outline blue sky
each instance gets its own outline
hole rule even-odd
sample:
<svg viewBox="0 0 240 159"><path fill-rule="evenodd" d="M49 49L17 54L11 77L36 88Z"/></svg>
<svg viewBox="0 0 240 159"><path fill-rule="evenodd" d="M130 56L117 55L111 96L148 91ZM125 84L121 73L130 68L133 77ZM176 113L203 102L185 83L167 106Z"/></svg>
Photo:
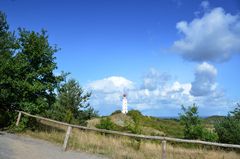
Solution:
<svg viewBox="0 0 240 159"><path fill-rule="evenodd" d="M44 0L0 0L0 9L6 13L11 30L15 30L19 27L24 27L31 30L39 31L43 28L48 31L50 43L55 44L62 49L56 53L58 68L55 73L62 71L71 72L71 77L76 79L86 89L93 92L90 104L102 114L108 114L117 109L121 109L121 96L123 92L128 93L129 108L141 110L144 114L158 116L177 116L182 104L187 106L196 103L199 107L200 115L224 115L233 108L235 103L240 101L239 95L240 85L239 79L240 57L240 2L236 0L203 1L199 0L115 0L102 0L74 1L54 0L50 1Z"/></svg>

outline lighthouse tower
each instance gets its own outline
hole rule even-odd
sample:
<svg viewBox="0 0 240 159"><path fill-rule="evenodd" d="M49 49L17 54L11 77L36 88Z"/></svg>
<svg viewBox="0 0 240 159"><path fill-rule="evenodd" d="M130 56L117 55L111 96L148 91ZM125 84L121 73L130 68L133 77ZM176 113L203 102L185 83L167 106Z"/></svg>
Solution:
<svg viewBox="0 0 240 159"><path fill-rule="evenodd" d="M122 103L122 112L123 114L127 114L128 113L127 104L127 98L126 94L123 94Z"/></svg>

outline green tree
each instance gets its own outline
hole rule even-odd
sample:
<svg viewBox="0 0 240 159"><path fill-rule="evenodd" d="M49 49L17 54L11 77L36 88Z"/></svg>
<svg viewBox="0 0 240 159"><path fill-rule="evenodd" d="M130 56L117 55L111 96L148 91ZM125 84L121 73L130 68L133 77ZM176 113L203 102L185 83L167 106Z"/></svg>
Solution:
<svg viewBox="0 0 240 159"><path fill-rule="evenodd" d="M70 79L70 80L63 84L58 91L58 96L59 104L63 107L64 107L68 110L70 110L75 118L78 116L78 111L79 113L80 108L85 108L89 106L89 103L87 102L89 99L91 95L91 93L85 93L84 91L76 80L72 79Z"/></svg>
<svg viewBox="0 0 240 159"><path fill-rule="evenodd" d="M0 127L8 126L11 122L12 117L12 113L16 107L17 99L18 95L14 92L16 86L15 85L16 68L14 60L14 55L15 51L18 47L14 33L10 32L9 29L9 25L7 24L6 15L2 12L0 10L0 76L1 74L0 83Z"/></svg>
<svg viewBox="0 0 240 159"><path fill-rule="evenodd" d="M198 107L194 104L192 104L194 105L187 108L186 109L183 105L182 108L183 113L181 114L180 115L180 121L184 126L184 137L188 139L201 139L202 137L202 129L201 121L198 115Z"/></svg>
<svg viewBox="0 0 240 159"><path fill-rule="evenodd" d="M54 75L53 72L57 67L55 61L54 53L57 51L56 47L51 46L48 41L48 36L44 30L39 33L32 31L28 31L25 29L19 29L15 37L14 32L10 32L4 12L0 12L0 72L1 76L0 81L0 104L1 118L6 124L9 119L2 118L3 114L7 114L10 119L15 109L26 111L30 113L37 114L42 114L48 108L53 105L55 99L55 95L54 91L59 83L63 77Z"/></svg>
<svg viewBox="0 0 240 159"><path fill-rule="evenodd" d="M237 102L236 106L233 111L230 112L230 116L231 116L236 119L240 119L240 104L238 103Z"/></svg>
<svg viewBox="0 0 240 159"><path fill-rule="evenodd" d="M128 127L131 131L132 133L139 134L141 133L140 123L142 116L141 112L137 110L131 110L126 114L131 117L132 117L133 121L134 121L134 125L128 125Z"/></svg>
<svg viewBox="0 0 240 159"><path fill-rule="evenodd" d="M229 112L228 116L221 120L215 124L215 129L219 137L219 141L225 143L236 144L240 144L240 109L240 104L237 104L236 108L233 111Z"/></svg>
<svg viewBox="0 0 240 159"><path fill-rule="evenodd" d="M14 33L9 31L9 27L4 13L0 11L0 72L1 76L0 81L0 126L11 118L11 116L16 109L25 111L33 114L50 115L50 111L57 116L55 117L69 122L73 120L84 121L92 117L97 115L97 113L88 103L91 93L85 93L75 80L70 80L66 83L62 85L61 84L65 77L65 75L56 76L53 72L57 67L54 54L58 51L57 47L49 44L47 32L43 29L41 32L29 31L25 29L18 29L16 37ZM57 102L56 99L56 89L58 88Z"/></svg>
<svg viewBox="0 0 240 159"><path fill-rule="evenodd" d="M182 108L183 113L181 114L180 115L180 121L183 126L184 124L184 137L188 139L198 139L208 141L218 141L218 135L213 131L207 129L202 127L202 122L198 115L198 107L194 104L186 109L183 105Z"/></svg>
<svg viewBox="0 0 240 159"><path fill-rule="evenodd" d="M6 15L2 12L0 10L0 76L1 74L0 83L0 109L1 113L0 114L3 114L3 112L11 111L11 110L15 109L15 104L17 99L17 95L13 92L15 88L14 87L14 82L16 73L14 59L13 54L14 56L14 50L18 48L17 47L16 39L14 35L14 34L9 31L9 26L7 23L6 19Z"/></svg>
<svg viewBox="0 0 240 159"><path fill-rule="evenodd" d="M19 37L18 41L20 48L15 57L15 62L17 67L18 65L17 72L18 77L16 81L18 85L16 91L19 95L19 99L20 109L21 109L30 113L37 114L41 113L45 110L52 106L55 101L55 95L54 91L57 87L62 78L61 76L56 76L53 72L57 67L54 54L57 52L57 48L50 45L48 41L48 37L45 30L43 30L39 33L32 31L28 31L24 29L19 29Z"/></svg>
<svg viewBox="0 0 240 159"><path fill-rule="evenodd" d="M61 85L58 89L57 99L56 103L53 108L50 114L50 117L63 121L71 123L76 123L85 124L85 121L92 118L97 116L97 112L92 108L88 102L89 99L91 95L91 93L87 92L85 92L76 80L72 79L71 79Z"/></svg>
<svg viewBox="0 0 240 159"><path fill-rule="evenodd" d="M87 120L100 116L98 115L98 111L96 111L93 107L89 106L83 110L80 110L79 114L78 119L80 123L80 124L84 125L88 124L86 122Z"/></svg>

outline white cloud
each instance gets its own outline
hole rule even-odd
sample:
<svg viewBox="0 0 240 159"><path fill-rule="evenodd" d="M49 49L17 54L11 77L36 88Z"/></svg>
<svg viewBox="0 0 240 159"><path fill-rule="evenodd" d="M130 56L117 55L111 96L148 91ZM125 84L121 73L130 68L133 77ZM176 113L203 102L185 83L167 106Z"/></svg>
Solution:
<svg viewBox="0 0 240 159"><path fill-rule="evenodd" d="M168 103L168 106L174 107L178 107L182 103L186 103L187 99L191 98L190 96L191 84L187 83L183 84L177 81L174 82L170 81L170 75L165 73L161 73L155 69L151 69L143 78L142 84L139 84L139 86L134 85L133 82L123 77L118 77L114 76L105 78L101 80L97 80L92 82L87 85L87 89L93 92L91 100L92 105L113 106L118 106L119 109L121 105L121 97L125 89L128 95L129 105L133 108L142 110L151 109L158 109L167 106L164 104Z"/></svg>
<svg viewBox="0 0 240 159"><path fill-rule="evenodd" d="M183 84L181 84L177 81L175 82L174 82L171 89L174 91L179 92L180 90L182 94L190 95L189 94L189 93L191 89L192 85L191 87L191 84L187 83Z"/></svg>
<svg viewBox="0 0 240 159"><path fill-rule="evenodd" d="M190 93L194 96L206 96L212 93L216 90L216 85L217 87L216 81L217 69L213 66L205 62L201 64L197 67L197 68L195 72L195 78L193 82L192 83L192 87Z"/></svg>
<svg viewBox="0 0 240 159"><path fill-rule="evenodd" d="M207 61L222 62L228 60L235 53L240 53L240 14L234 15L225 12L222 8L215 8L206 13L200 18L194 18L191 22L181 21L177 23L176 27L183 36L182 38L174 42L172 49L176 52L180 53L181 56L186 60L202 62ZM206 9L209 5L208 1L203 1L201 6Z"/></svg>
<svg viewBox="0 0 240 159"><path fill-rule="evenodd" d="M209 110L216 111L226 110L226 106L228 101L225 97L224 93L216 88L216 83L215 78L217 74L217 70L211 65L207 63L203 63L196 68L195 76L195 80L191 83L182 83L178 81L166 80L162 80L165 82L156 82L157 80L162 79L163 73L161 73L155 69L151 69L143 78L142 83L134 85L132 81L123 77L118 77L114 76L105 78L101 80L94 81L88 84L87 88L93 92L90 103L99 110L104 110L104 114L105 112L111 113L117 109L121 109L121 99L123 91L127 89L128 100L130 108L137 109L144 112L149 111L160 114L164 112L174 113L174 116L178 114L180 110L179 109L182 104L186 106L196 103L202 108L207 107L205 108ZM146 85L146 78L150 81L155 82L154 86ZM171 111L176 111L175 113Z"/></svg>
<svg viewBox="0 0 240 159"><path fill-rule="evenodd" d="M133 82L123 77L117 76L112 76L106 78L94 81L89 83L86 87L87 90L92 92L91 103L93 105L96 107L109 105L119 105L121 102L121 98L122 94L126 91L131 90L135 87L134 86Z"/></svg>
<svg viewBox="0 0 240 159"><path fill-rule="evenodd" d="M159 87L163 87L171 78L171 76L169 74L165 73L161 73L157 70L153 68L151 68L147 74L146 73L144 77L143 78L143 86L142 86L144 89L153 90Z"/></svg>
<svg viewBox="0 0 240 159"><path fill-rule="evenodd" d="M89 88L95 91L99 91L104 92L106 93L119 91L122 92L125 90L131 89L135 86L133 86L133 82L123 77L116 76L113 76L106 78L92 82L87 86Z"/></svg>

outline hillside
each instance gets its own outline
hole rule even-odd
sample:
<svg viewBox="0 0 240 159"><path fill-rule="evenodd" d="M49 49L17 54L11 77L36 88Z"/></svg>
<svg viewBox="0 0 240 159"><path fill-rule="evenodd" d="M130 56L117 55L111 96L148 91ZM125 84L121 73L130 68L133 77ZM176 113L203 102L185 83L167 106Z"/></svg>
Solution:
<svg viewBox="0 0 240 159"><path fill-rule="evenodd" d="M224 116L220 116L215 115L211 116L210 116L202 119L204 127L208 128L209 129L214 129L214 124L223 119L224 119Z"/></svg>
<svg viewBox="0 0 240 159"><path fill-rule="evenodd" d="M101 120L103 120L109 118L112 123L113 123L114 127L113 129L119 131L129 132L136 133L140 133L145 135L162 136L178 137L181 138L183 137L183 127L178 120L172 119L163 119L149 116L145 116L141 114L141 113L137 111L138 116L135 113L135 116L130 114L125 115L119 112L120 113L114 113L111 115L93 119L88 121L87 127L96 127L100 124ZM134 128L138 129L139 131L138 132L134 132ZM136 122L136 115L138 119L137 120Z"/></svg>
<svg viewBox="0 0 240 159"><path fill-rule="evenodd" d="M226 117L224 116L212 115L214 116L208 116L210 117L203 118L203 122L206 124L214 124L220 120L224 119Z"/></svg>
<svg viewBox="0 0 240 159"><path fill-rule="evenodd" d="M111 114L113 115L91 119L93 120L88 120L87 125L88 127L92 127L96 128L100 123L100 121L109 118L113 125L114 125L113 130L126 132L144 134L144 135L161 136L166 136L170 137L183 138L183 127L180 123L178 119L170 118L169 119L149 116L145 116L143 115L138 111L135 112L135 117L137 113L137 117L138 115L137 127L139 130L138 132L134 132L132 129L136 128L136 124L134 121L134 115L129 114L125 115L120 112L121 111L117 111L113 113ZM212 129L214 128L214 123L224 118L224 116L218 116L214 115L216 116L205 117L207 118L202 118L203 125L205 128Z"/></svg>
<svg viewBox="0 0 240 159"><path fill-rule="evenodd" d="M104 155L110 158L119 159L123 159L130 158L134 159L157 158L162 155L162 145L158 142L146 140L139 140L135 138L94 132L95 131L88 131L76 128L73 128L69 139L68 149L91 153ZM134 130L139 128L140 131L134 133L138 133L152 135L163 135L176 137L184 131L178 120L174 119L161 119L142 115L139 111L133 110L129 114L125 115L121 113L113 113L112 115L93 119L88 121L88 127L95 127L99 128L99 125L104 126L109 129L114 129L118 131L134 132ZM232 151L227 151L214 147L210 148L206 146L200 145L179 144L168 142L167 145L167 154L168 158L177 159L207 158L210 159L220 158L231 159L239 159L239 153ZM24 131L20 134L47 140L58 144L62 144L66 133L66 126L61 125L47 121L41 120L37 120L38 125L34 129L30 128Z"/></svg>

